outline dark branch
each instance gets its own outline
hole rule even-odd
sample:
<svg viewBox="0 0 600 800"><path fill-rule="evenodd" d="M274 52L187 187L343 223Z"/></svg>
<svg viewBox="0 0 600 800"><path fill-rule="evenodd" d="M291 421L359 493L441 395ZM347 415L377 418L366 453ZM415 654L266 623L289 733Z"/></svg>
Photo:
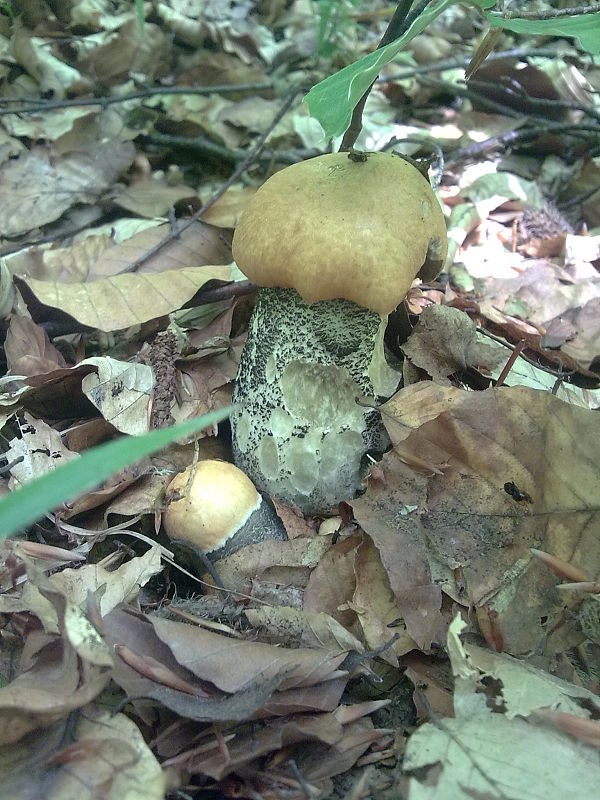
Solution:
<svg viewBox="0 0 600 800"><path fill-rule="evenodd" d="M401 36L412 22L413 15L408 16L412 0L401 0L398 5L382 38L377 47L378 50ZM362 128L362 115L366 101L375 81L374 81L360 99L354 109L350 125L348 129L345 133L340 147L340 151L346 151L351 149L354 145ZM427 5L428 0L423 5L422 1L419 6Z"/></svg>
<svg viewBox="0 0 600 800"><path fill-rule="evenodd" d="M97 106L105 108L111 105L123 103L133 100L143 100L153 96L166 95L200 95L251 92L273 89L273 84L268 82L228 85L218 85L198 87L155 87L122 96L105 96L94 98L78 98L62 100L41 100L33 102L24 102L19 98L1 98L0 105L0 116L16 113L36 113L64 108Z"/></svg>

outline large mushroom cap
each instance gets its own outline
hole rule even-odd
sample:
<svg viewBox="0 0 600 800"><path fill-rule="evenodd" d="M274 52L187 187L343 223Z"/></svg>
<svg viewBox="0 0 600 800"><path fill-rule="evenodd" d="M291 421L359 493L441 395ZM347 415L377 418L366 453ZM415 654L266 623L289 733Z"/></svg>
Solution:
<svg viewBox="0 0 600 800"><path fill-rule="evenodd" d="M428 180L417 168L403 158L385 153L369 153L365 162L352 160L346 152L321 156L293 165L273 175L256 193L241 216L233 240L233 256L240 269L257 285L296 289L307 303L344 298L384 315L400 304L418 273L429 280L440 272L447 250L446 228L443 213Z"/></svg>

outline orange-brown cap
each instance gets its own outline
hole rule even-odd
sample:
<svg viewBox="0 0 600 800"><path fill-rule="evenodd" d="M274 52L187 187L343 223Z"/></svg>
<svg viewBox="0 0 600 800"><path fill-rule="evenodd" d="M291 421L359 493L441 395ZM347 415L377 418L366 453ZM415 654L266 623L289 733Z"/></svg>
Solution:
<svg viewBox="0 0 600 800"><path fill-rule="evenodd" d="M388 153L369 153L365 162L351 160L346 152L320 156L291 166L270 177L253 197L241 216L233 240L233 256L241 271L257 285L296 289L306 302L345 298L385 316L398 305L427 261L423 274L429 280L440 272L447 250L447 235L443 213L427 178L410 162Z"/></svg>
<svg viewBox="0 0 600 800"><path fill-rule="evenodd" d="M163 520L167 534L172 539L180 539L188 542L206 553L210 553L222 547L245 523L254 511L259 508L262 499L251 480L237 467L229 462L214 460L204 460L178 474L169 485L166 498L173 498L176 492L182 499L173 499L168 505L163 515ZM191 471L194 475L190 482Z"/></svg>

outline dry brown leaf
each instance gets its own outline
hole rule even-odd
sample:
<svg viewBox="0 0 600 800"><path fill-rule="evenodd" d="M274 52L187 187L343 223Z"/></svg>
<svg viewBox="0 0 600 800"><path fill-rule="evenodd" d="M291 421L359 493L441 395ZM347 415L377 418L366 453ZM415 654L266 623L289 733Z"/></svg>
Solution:
<svg viewBox="0 0 600 800"><path fill-rule="evenodd" d="M415 687L413 698L419 719L422 720L431 719L433 713L439 718L446 718L454 716L453 699L452 691L453 685L452 672L448 662L435 661L421 653L414 651L403 657L402 664L405 669L404 675L412 682ZM421 695L425 695L426 703L424 703Z"/></svg>
<svg viewBox="0 0 600 800"><path fill-rule="evenodd" d="M365 495L351 503L355 518L373 541L378 551L408 633L421 649L429 649L432 642L442 642L445 637L444 622L441 612L441 590L433 581L427 557L428 553L423 513L426 508L426 478L401 462L392 451L386 455L381 463L386 482L372 481Z"/></svg>
<svg viewBox="0 0 600 800"><path fill-rule="evenodd" d="M146 22L142 31L137 20L134 15L120 27L116 36L90 50L84 50L79 60L79 66L83 71L96 76L100 76L105 85L113 83L118 79L124 79L132 73L141 73L149 84L153 79L165 71L169 62L170 44L169 35L157 25Z"/></svg>
<svg viewBox="0 0 600 800"><path fill-rule="evenodd" d="M192 697L159 685L138 673L118 658L112 678L131 696L143 695L154 699L179 714L191 719L210 721L242 721L259 716L285 715L306 710L331 710L337 705L348 680L348 673L335 669L335 661L331 664L333 671L322 671L323 661L316 651L305 650L295 651L258 644L264 659L264 671L252 655L256 655L255 644L212 632L207 639L201 630L186 624L155 620L168 626L170 649L159 639L147 618L115 608L103 621L108 640L114 644L125 643L141 657L153 659L187 682L200 680L210 697ZM315 684L298 680L299 685L276 691L284 683L305 668L310 672L309 661L316 663ZM214 665L188 664L192 672L175 660L172 649L180 659L181 651L191 647L189 657L195 660L205 653ZM232 695L223 694L211 681L222 672L225 684L232 675L226 691L233 691ZM230 647L237 643L242 648L231 654ZM294 659L294 652L300 652L300 659ZM248 658L248 664L237 663Z"/></svg>
<svg viewBox="0 0 600 800"><path fill-rule="evenodd" d="M155 273L190 267L209 265L224 265L231 262L231 250L229 237L224 236L223 232L203 222L195 222L178 237L172 240L156 254L145 261L138 270L139 274ZM107 278L129 270L133 264L172 232L171 224L166 223L161 225L141 231L123 242L103 250L89 271L89 279Z"/></svg>
<svg viewBox="0 0 600 800"><path fill-rule="evenodd" d="M267 77L263 69L257 64L248 65L239 58L226 52L214 51L210 49L199 50L195 55L193 66L180 72L179 79L181 85L187 85L210 86L215 84L226 85L245 83L257 83L265 81ZM228 95L233 100L238 99L237 93Z"/></svg>
<svg viewBox="0 0 600 800"><path fill-rule="evenodd" d="M333 711L337 707L348 684L348 675L340 677L310 686L274 692L264 705L260 713L260 717L273 716L282 716L302 712L315 712Z"/></svg>
<svg viewBox="0 0 600 800"><path fill-rule="evenodd" d="M192 205L197 197L194 189L181 183L172 186L164 177L160 179L152 177L145 180L139 181L128 187L121 187L112 195L112 199L115 204L135 215L152 219L156 217L166 217L171 208L183 201L187 201L186 205Z"/></svg>
<svg viewBox="0 0 600 800"><path fill-rule="evenodd" d="M353 504L357 518L379 547L380 516L364 519L364 506L377 510L377 497L387 511L390 552L405 565L405 538L417 544L415 569L426 570L429 557L455 571L455 579L444 578L446 592L482 608L481 620L488 620L490 641L514 655L543 647L551 631L558 625L564 636L552 639L554 649L572 645L575 632L563 619L564 599L553 590L558 579L530 554L534 546L583 569L595 581L600 575L600 550L596 533L600 526L600 501L599 486L600 432L594 412L564 403L550 394L521 387L454 394L451 408L425 423L402 442L403 454L434 462L445 461L449 466L440 474L428 477L407 471L405 486L394 506L381 488L371 485L365 496ZM413 513L394 519L390 515L412 496ZM428 392L435 404L440 391L429 384L418 394L426 406ZM387 474L390 458L383 460L388 484L397 492L401 480ZM398 579L381 553L393 588ZM418 486L427 487L427 503L415 493ZM403 391L394 400L401 404ZM405 616L410 633L414 632Z"/></svg>
<svg viewBox="0 0 600 800"><path fill-rule="evenodd" d="M434 419L440 414L451 409L453 403L464 395L463 390L451 386L443 387L425 381L421 381L407 386L381 406L382 419L393 445L398 447L407 438L413 430L428 421Z"/></svg>
<svg viewBox="0 0 600 800"><path fill-rule="evenodd" d="M29 580L23 587L19 597L5 594L0 596L0 609L4 614L25 611L38 617L46 632L55 633L59 631L60 621L56 607L38 587L38 582L64 597L67 602L83 608L90 592L96 597L100 612L104 616L121 603L134 600L142 586L162 570L160 548L157 546L150 549L142 556L133 558L115 569L107 570L96 564L85 564L76 569L69 568L53 573L47 578L37 578L50 566L42 564L32 569L30 559L22 552L22 556L28 565Z"/></svg>
<svg viewBox="0 0 600 800"><path fill-rule="evenodd" d="M25 26L20 16L15 22L13 35L10 42L10 49L12 57L39 83L39 90L42 94L47 93L55 98L60 99L77 86L81 92L87 83L79 71L68 65L65 61L54 54L53 50L44 39L32 35L32 31Z"/></svg>
<svg viewBox="0 0 600 800"><path fill-rule="evenodd" d="M276 689L280 681L279 677L266 680L258 680L240 689L229 697L208 684L202 684L210 696L193 696L161 685L136 671L120 659L116 659L112 679L131 697L147 697L180 715L192 720L226 722L247 720L260 712ZM141 657L152 658L182 680L199 685L197 677L178 663L169 649L156 635L148 619L142 615L129 612L123 608L116 608L102 620L107 641L114 645L125 643Z"/></svg>
<svg viewBox="0 0 600 800"><path fill-rule="evenodd" d="M203 681L208 681L224 692L234 692L256 681L263 682L272 678L280 678L280 689L309 686L339 677L342 673L337 670L347 653L339 650L312 650L304 648L289 650L262 643L234 639L184 624L152 617L151 621L159 638L168 646L179 663Z"/></svg>
<svg viewBox="0 0 600 800"><path fill-rule="evenodd" d="M326 537L306 538L300 537L291 541L268 541L246 547L234 554L219 561L218 571L223 584L229 589L237 591L251 591L252 582L265 575L274 568L289 567L289 583L296 585L305 585L309 571L317 566L330 546L330 539Z"/></svg>
<svg viewBox="0 0 600 800"><path fill-rule="evenodd" d="M300 537L311 537L317 535L314 529L309 523L299 509L290 507L279 502L275 499L272 500L277 513L283 524L289 539L294 539Z"/></svg>
<svg viewBox="0 0 600 800"><path fill-rule="evenodd" d="M110 677L110 671L80 659L76 650L69 644L68 639L38 631L30 635L27 641L22 671L12 682L0 689L0 740L3 745L16 742L31 731L49 726L90 702L103 690Z"/></svg>
<svg viewBox="0 0 600 800"><path fill-rule="evenodd" d="M145 742L137 726L123 714L114 715L106 710L90 705L79 715L69 737L65 737L65 726L62 721L44 730L43 735L33 736L15 746L3 748L0 757L0 778L3 794L13 800L23 800L27 797L42 797L46 800L69 800L75 796L83 800L123 800L143 793L145 800L162 800L167 789L167 774L163 771ZM49 769L52 771L52 781L48 780Z"/></svg>
<svg viewBox="0 0 600 800"><path fill-rule="evenodd" d="M12 315L4 346L8 367L13 375L32 376L68 367L62 355L51 343L44 329L27 317Z"/></svg>
<svg viewBox="0 0 600 800"><path fill-rule="evenodd" d="M436 382L445 385L451 385L448 376L458 372L464 372L468 367L485 368L488 372L500 365L500 358L497 350L478 340L476 324L463 312L454 308L434 304L424 309L413 332L402 349L414 365L426 370Z"/></svg>
<svg viewBox="0 0 600 800"><path fill-rule="evenodd" d="M60 434L54 429L41 420L36 420L27 413L24 418L26 423L21 427L20 438L15 437L9 443L7 454L8 461L12 461L22 456L23 460L11 467L11 488L19 486L56 468L63 463L78 458L78 454L70 452L63 444Z"/></svg>
<svg viewBox="0 0 600 800"><path fill-rule="evenodd" d="M213 749L205 754L184 753L180 758L166 762L167 766L176 761L181 761L190 772L208 775L214 779L219 780L249 763L273 751L280 751L283 747L302 743L304 749L308 748L310 742L319 742L331 745L341 740L344 734L344 729L331 713L306 716L298 715L291 719L274 720L263 726L257 723L253 726L253 730L239 736L228 744L226 752L219 748L216 741Z"/></svg>
<svg viewBox="0 0 600 800"><path fill-rule="evenodd" d="M89 236L68 246L62 247L32 246L11 255L7 260L13 275L22 276L27 276L41 280L56 280L64 283L84 281L88 278L91 269L104 251L115 247L109 236L105 234Z"/></svg>
<svg viewBox="0 0 600 800"><path fill-rule="evenodd" d="M107 332L119 330L167 315L189 301L204 284L211 280L229 280L229 268L225 266L206 266L180 269L154 274L122 274L88 283L66 284L28 279L19 281L20 285L24 284L43 305L59 309L84 325Z"/></svg>
<svg viewBox="0 0 600 800"><path fill-rule="evenodd" d="M97 147L95 152L69 154L63 157L51 158L48 150L39 146L15 159L10 160L0 167L0 235L13 237L56 220L68 209L77 203L91 203L107 189L120 174L130 165L134 155L134 146L129 142L111 142Z"/></svg>
<svg viewBox="0 0 600 800"><path fill-rule="evenodd" d="M82 391L104 418L120 432L130 435L140 435L149 431L149 408L155 383L153 372L150 365L121 361L108 357L93 357L81 363L94 365L98 370L85 376L82 381Z"/></svg>
<svg viewBox="0 0 600 800"><path fill-rule="evenodd" d="M374 744L381 738L390 734L388 730L374 729L370 719L365 718L344 726L342 738L324 753L322 750L300 753L298 759L298 765L302 772L312 782L322 781L327 778L346 772L352 768L360 757Z"/></svg>
<svg viewBox="0 0 600 800"><path fill-rule="evenodd" d="M354 563L357 550L363 540L360 534L354 534L335 544L323 555L318 564L312 571L304 595L304 609L308 611L327 613L345 627L351 629L357 620L353 611L348 610L347 604L352 598L355 587Z"/></svg>
<svg viewBox="0 0 600 800"><path fill-rule="evenodd" d="M370 650L375 650L390 642L393 636L399 636L392 646L381 651L380 657L394 667L398 667L398 657L417 647L415 642L406 631L398 603L390 587L387 574L381 562L379 552L370 538L366 538L358 550L355 562L356 587L352 601L352 608L356 613L367 644Z"/></svg>
<svg viewBox="0 0 600 800"><path fill-rule="evenodd" d="M229 188L221 198L211 206L202 216L202 221L221 228L234 228L237 224L240 215L253 195L257 192L255 187L240 187L234 186Z"/></svg>
<svg viewBox="0 0 600 800"><path fill-rule="evenodd" d="M364 652L364 648L361 642L329 615L324 613L315 613L304 610L283 606L272 608L261 606L254 609L246 609L245 614L249 621L254 627L261 628L267 635L271 641L278 641L288 647L302 647L353 650L360 653Z"/></svg>
<svg viewBox="0 0 600 800"><path fill-rule="evenodd" d="M180 391L180 404L172 407L172 414L176 422L181 422L216 408L222 407L231 402L231 394L239 363L239 355L235 348L227 348L224 352L216 353L210 357L192 361L179 362L181 386ZM223 387L227 387L228 391L221 394L217 391Z"/></svg>
<svg viewBox="0 0 600 800"><path fill-rule="evenodd" d="M162 474L153 471L138 479L134 484L129 486L114 499L109 502L104 511L104 519L108 520L110 515L131 516L154 513L161 508L164 501L164 490L174 474L169 472Z"/></svg>

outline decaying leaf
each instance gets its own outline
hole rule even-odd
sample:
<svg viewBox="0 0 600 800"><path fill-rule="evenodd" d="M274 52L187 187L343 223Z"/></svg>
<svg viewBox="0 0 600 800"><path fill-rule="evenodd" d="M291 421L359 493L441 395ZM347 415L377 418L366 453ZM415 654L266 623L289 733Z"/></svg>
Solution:
<svg viewBox="0 0 600 800"><path fill-rule="evenodd" d="M502 361L498 352L478 339L476 325L465 313L450 307L433 304L422 311L418 323L403 350L413 364L426 370L437 384L450 385L449 376L457 372L463 372L469 367L484 368L490 371Z"/></svg>
<svg viewBox="0 0 600 800"><path fill-rule="evenodd" d="M475 393L441 389L430 383L419 389L402 390L386 407L385 422L394 407L401 407L403 396L420 398L423 423L412 420L415 429L401 441L393 424L389 428L401 458L414 468L403 467L394 453L383 458L384 471L393 489L387 490L372 482L364 497L353 503L354 514L378 547L396 597L408 592L417 615L430 607L424 598L436 595L440 587L431 580L431 563L440 562L449 570L441 586L453 599L483 608L498 631L494 644L517 654L542 646L563 616L564 599L553 590L558 579L531 557L530 548L536 547L582 568L595 580L600 574L600 555L594 533L600 524L600 498L597 479L600 435L594 412L564 403L550 394L521 387L492 389ZM409 634L422 643L425 622L405 617ZM443 465L440 470L427 472L427 465ZM416 588L425 595L417 600Z"/></svg>
<svg viewBox="0 0 600 800"><path fill-rule="evenodd" d="M480 649L475 648L472 660L468 648L464 648L458 636L465 624L457 616L450 629L448 643L456 683L454 704L456 719L438 719L419 728L408 741L403 768L409 776L409 795L427 800L474 796L495 798L506 797L527 800L534 796L559 800L571 792L576 778L578 794L594 796L600 776L600 756L595 748L539 722L532 713L534 708L545 709L574 695L573 687L519 661L486 653L483 657L487 664L479 661ZM519 715L511 718L500 698L488 697L481 685L504 687L503 678L507 675L513 694L512 712ZM579 696L598 707L597 698L581 689ZM583 703L578 709L579 717L585 722ZM527 709L517 710L521 702ZM491 674L497 681L490 681ZM533 696L527 696L530 688Z"/></svg>
<svg viewBox="0 0 600 800"><path fill-rule="evenodd" d="M0 748L0 777L3 793L12 800L22 800L34 796L43 797L47 800L69 800L75 796L85 800L94 800L99 797L109 800L127 800L139 797L141 792L146 800L163 800L168 784L168 778L149 748L137 726L123 714L114 715L98 706L89 705L77 718L74 729L67 734L66 723L61 721L44 730L44 736L32 736L25 742Z"/></svg>
<svg viewBox="0 0 600 800"><path fill-rule="evenodd" d="M131 435L138 435L149 430L149 416L148 409L154 385L154 377L151 367L145 364L123 362L109 357L88 359L83 363L96 365L98 372L92 372L82 379L82 391L98 409L104 418L119 431Z"/></svg>
<svg viewBox="0 0 600 800"><path fill-rule="evenodd" d="M50 153L42 147L24 154L0 167L0 234L4 236L15 236L56 220L68 209L76 203L92 203L132 161L135 149L129 142L107 144L99 147L95 153L73 153L57 159L50 159Z"/></svg>

